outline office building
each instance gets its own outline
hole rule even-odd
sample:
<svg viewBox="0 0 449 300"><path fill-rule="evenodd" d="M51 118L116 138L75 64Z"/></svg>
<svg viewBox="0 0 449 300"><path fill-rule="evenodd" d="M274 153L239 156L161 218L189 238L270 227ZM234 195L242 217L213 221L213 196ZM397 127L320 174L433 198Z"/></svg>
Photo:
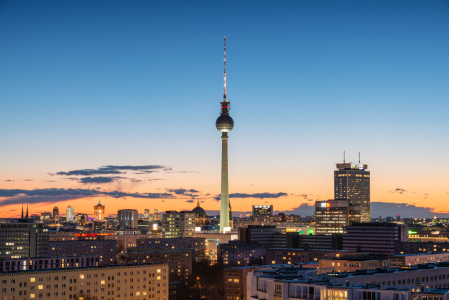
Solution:
<svg viewBox="0 0 449 300"><path fill-rule="evenodd" d="M408 227L404 225L400 225L393 223L354 223L350 226L345 227L346 232L343 236L343 250L367 252L372 256L376 258L386 258L395 254L395 242L407 241L408 235Z"/></svg>
<svg viewBox="0 0 449 300"><path fill-rule="evenodd" d="M72 222L74 220L75 216L74 212L74 208L70 206L69 205L66 209L66 222Z"/></svg>
<svg viewBox="0 0 449 300"><path fill-rule="evenodd" d="M339 272L337 273L346 272L353 272L357 270L370 270L378 268L386 268L390 267L390 260L386 259L387 260L378 260L367 258L368 256L365 258L351 260L347 259L319 259L319 269L325 269L329 272Z"/></svg>
<svg viewBox="0 0 449 300"><path fill-rule="evenodd" d="M60 220L59 212L59 208L55 206L53 209L53 221L55 222L59 222Z"/></svg>
<svg viewBox="0 0 449 300"><path fill-rule="evenodd" d="M159 214L158 209L154 209L153 220L154 221L158 221L162 220L160 213Z"/></svg>
<svg viewBox="0 0 449 300"><path fill-rule="evenodd" d="M116 262L117 242L114 240L79 240L77 241L54 241L48 242L48 256L60 257L69 256L96 255L100 256L99 265L108 265L115 264Z"/></svg>
<svg viewBox="0 0 449 300"><path fill-rule="evenodd" d="M10 259L27 258L44 257L48 256L48 229L44 224L28 223L2 223L0 226L0 259Z"/></svg>
<svg viewBox="0 0 449 300"><path fill-rule="evenodd" d="M146 220L149 220L150 216L150 209L145 209L144 212L144 216Z"/></svg>
<svg viewBox="0 0 449 300"><path fill-rule="evenodd" d="M152 238L150 239L146 238L142 238L137 240L137 247L148 248L153 248L176 249L195 249L195 256L200 257L203 255L208 254L208 244L205 238L185 237L187 238Z"/></svg>
<svg viewBox="0 0 449 300"><path fill-rule="evenodd" d="M285 234L281 234L277 228L273 225L262 226L258 225L250 225L246 228L243 227L238 229L239 231L239 238L242 242L247 243L257 243L260 245L271 247L280 247L278 248L286 247L287 243L287 238Z"/></svg>
<svg viewBox="0 0 449 300"><path fill-rule="evenodd" d="M117 242L117 252L126 252L129 246L130 247L136 247L137 245L137 241L141 239L161 238L160 237L160 235L152 234L153 235L143 234L124 234L120 235L109 235L102 237L106 240L113 240Z"/></svg>
<svg viewBox="0 0 449 300"><path fill-rule="evenodd" d="M257 265L261 265L265 264L266 248L259 246L256 244L247 244L240 241L231 241L227 244L218 244L218 255L219 259L218 262L224 266L245 266L257 264Z"/></svg>
<svg viewBox="0 0 449 300"><path fill-rule="evenodd" d="M194 237L195 223L195 213L188 211L180 211L182 212L174 211L167 211L163 214L162 225L162 238Z"/></svg>
<svg viewBox="0 0 449 300"><path fill-rule="evenodd" d="M168 264L141 264L139 265L121 265L62 269L38 270L0 273L0 279L2 291L2 299L14 300L25 299L44 299L48 300L91 299L153 299L157 300L168 299Z"/></svg>
<svg viewBox="0 0 449 300"><path fill-rule="evenodd" d="M349 200L354 205L360 207L361 213L361 222L371 222L370 207L370 172L367 171L368 165L360 163L360 158L358 163L337 163L336 165L338 170L334 170L334 199L340 199Z"/></svg>
<svg viewBox="0 0 449 300"><path fill-rule="evenodd" d="M264 222L271 221L271 217L273 214L273 205L253 205L252 208L252 213L251 220Z"/></svg>
<svg viewBox="0 0 449 300"><path fill-rule="evenodd" d="M40 218L41 221L51 221L52 217L51 213L49 212L42 212Z"/></svg>
<svg viewBox="0 0 449 300"><path fill-rule="evenodd" d="M331 235L298 235L298 244L292 244L291 248L308 249L325 249L342 250L342 234L333 234Z"/></svg>
<svg viewBox="0 0 449 300"><path fill-rule="evenodd" d="M138 230L138 211L135 209L124 209L118 211L118 230Z"/></svg>
<svg viewBox="0 0 449 300"><path fill-rule="evenodd" d="M103 221L105 216L105 206L101 204L100 199L99 200L98 204L94 206L94 220L97 221Z"/></svg>
<svg viewBox="0 0 449 300"><path fill-rule="evenodd" d="M421 264L429 264L449 261L449 252L440 252L438 253L430 253L408 254L402 254L391 256L390 257L391 266L397 266L395 267L404 266L411 266Z"/></svg>
<svg viewBox="0 0 449 300"><path fill-rule="evenodd" d="M360 207L353 205L347 200L330 200L326 201L315 201L315 208L316 234L319 235L323 234L324 235L339 234L344 233L344 227L350 225L354 222L360 222L361 217L360 212Z"/></svg>
<svg viewBox="0 0 449 300"><path fill-rule="evenodd" d="M61 268L73 268L95 266L99 266L100 259L100 255L83 255L79 256L50 257L33 258L13 259L0 260L0 272L9 271L15 271L38 270L52 269Z"/></svg>

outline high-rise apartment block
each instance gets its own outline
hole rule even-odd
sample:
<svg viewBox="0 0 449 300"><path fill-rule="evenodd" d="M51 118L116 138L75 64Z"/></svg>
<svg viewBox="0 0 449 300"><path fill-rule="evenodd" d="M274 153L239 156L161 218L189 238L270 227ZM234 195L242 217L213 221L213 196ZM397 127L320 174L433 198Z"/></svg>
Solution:
<svg viewBox="0 0 449 300"><path fill-rule="evenodd" d="M95 207L94 205L94 220L97 221L102 221L104 220L105 212L105 206L101 204L100 199L98 203Z"/></svg>
<svg viewBox="0 0 449 300"><path fill-rule="evenodd" d="M66 222L71 222L73 221L75 216L74 213L74 208L70 206L69 205L66 209Z"/></svg>
<svg viewBox="0 0 449 300"><path fill-rule="evenodd" d="M48 256L48 229L44 224L28 223L4 223L0 225L0 259L27 258L44 257Z"/></svg>
<svg viewBox="0 0 449 300"><path fill-rule="evenodd" d="M150 214L150 209L145 209L144 212L144 216L146 220L149 220Z"/></svg>
<svg viewBox="0 0 449 300"><path fill-rule="evenodd" d="M344 233L344 227L350 225L354 222L360 222L361 215L360 214L360 207L353 205L347 200L330 200L326 201L315 201L315 208L316 234L321 235L321 234L328 235L339 233Z"/></svg>
<svg viewBox="0 0 449 300"><path fill-rule="evenodd" d="M334 199L340 199L349 200L353 205L360 206L361 214L361 222L371 222L370 209L370 172L366 170L369 165L357 163L344 163L336 164L338 170L334 170Z"/></svg>
<svg viewBox="0 0 449 300"><path fill-rule="evenodd" d="M59 208L55 206L53 209L53 221L55 222L59 222L60 220L59 212Z"/></svg>
<svg viewBox="0 0 449 300"><path fill-rule="evenodd" d="M116 264L116 258L117 240L78 240L76 241L52 241L48 242L48 256L60 257L69 256L95 255L99 255L100 259L99 264L102 265Z"/></svg>
<svg viewBox="0 0 449 300"><path fill-rule="evenodd" d="M188 211L180 211L182 212L174 211L167 211L163 214L162 225L162 238L194 237L195 221L195 213Z"/></svg>
<svg viewBox="0 0 449 300"><path fill-rule="evenodd" d="M124 209L118 211L118 229L121 230L137 230L138 228L138 211L135 209Z"/></svg>

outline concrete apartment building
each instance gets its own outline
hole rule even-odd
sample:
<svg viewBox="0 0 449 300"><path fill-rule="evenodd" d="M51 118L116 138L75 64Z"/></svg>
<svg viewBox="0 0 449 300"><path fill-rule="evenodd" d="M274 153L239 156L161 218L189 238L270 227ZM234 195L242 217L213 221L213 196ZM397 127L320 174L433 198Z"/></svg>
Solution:
<svg viewBox="0 0 449 300"><path fill-rule="evenodd" d="M137 245L137 241L141 239L161 238L160 237L160 235L153 235L131 234L125 234L123 235L112 235L104 236L105 241L106 240L113 240L117 242L117 249L119 249L121 253L121 251L126 252L129 246L130 247L136 247Z"/></svg>
<svg viewBox="0 0 449 300"><path fill-rule="evenodd" d="M407 241L408 235L408 227L404 225L400 225L393 223L354 223L350 226L345 227L346 232L343 236L343 250L367 252L373 257L383 259L395 254L395 242Z"/></svg>
<svg viewBox="0 0 449 300"><path fill-rule="evenodd" d="M99 255L85 255L81 256L76 256L54 257L32 258L20 259L0 260L0 272L7 271L34 270L54 269L59 268L75 268L82 267L99 266L100 259Z"/></svg>
<svg viewBox="0 0 449 300"><path fill-rule="evenodd" d="M272 265L283 264L305 263L312 262L317 262L323 259L339 259L343 258L348 259L355 259L359 257L366 257L368 253L359 253L347 251L337 250L325 250L327 249L319 250L305 250L293 248L270 248L266 250L266 257L265 262L267 265L272 264Z"/></svg>
<svg viewBox="0 0 449 300"><path fill-rule="evenodd" d="M162 221L162 237L165 238L193 237L195 232L195 213L188 211L180 211L182 212L174 211L167 211L163 214Z"/></svg>
<svg viewBox="0 0 449 300"><path fill-rule="evenodd" d="M0 223L0 259L32 258L39 257L48 257L48 229L44 224L28 223Z"/></svg>
<svg viewBox="0 0 449 300"><path fill-rule="evenodd" d="M327 259L319 260L319 268L321 269L325 268L331 272L353 272L357 270L367 270L379 268L386 268L390 266L390 260L383 260L363 259L355 260L337 259L333 260Z"/></svg>
<svg viewBox="0 0 449 300"><path fill-rule="evenodd" d="M286 235L280 233L276 226L274 225L261 226L257 225L250 225L246 228L239 228L239 238L242 242L249 243L257 243L269 247L286 247L287 239Z"/></svg>
<svg viewBox="0 0 449 300"><path fill-rule="evenodd" d="M255 262L261 261L264 262L266 254L266 248L261 247L256 245L245 245L242 243L234 243L230 242L230 244L220 244L218 247L219 258L219 262L225 266L246 266Z"/></svg>
<svg viewBox="0 0 449 300"><path fill-rule="evenodd" d="M108 265L116 263L116 248L117 242L114 240L80 240L78 241L53 241L48 243L48 250L49 256L58 257L71 256L94 255L100 255L100 265Z"/></svg>
<svg viewBox="0 0 449 300"><path fill-rule="evenodd" d="M159 263L163 264L167 263L169 268L168 272L172 279L181 280L187 280L192 273L192 265L195 258L195 249L183 249L179 250L163 249L141 248L130 248L129 252L120 254L119 259L121 262L124 258L127 263Z"/></svg>
<svg viewBox="0 0 449 300"><path fill-rule="evenodd" d="M145 248L154 248L175 249L173 250L182 249L195 249L195 257L200 259L204 257L208 258L210 253L209 244L205 238L156 238L154 239L141 239L137 240L137 246ZM216 242L215 244L215 253L216 251Z"/></svg>
<svg viewBox="0 0 449 300"><path fill-rule="evenodd" d="M1 298L10 300L29 299L64 300L75 299L80 300L127 299L140 300L147 299L168 300L168 266L164 264L143 264L139 265L105 266L68 269L54 269L42 271L31 271L9 272L0 273Z"/></svg>
<svg viewBox="0 0 449 300"><path fill-rule="evenodd" d="M411 254L426 253L430 253L434 252L436 253L445 252L449 252L449 242L414 242L400 241L395 242L395 255L404 254Z"/></svg>
<svg viewBox="0 0 449 300"><path fill-rule="evenodd" d="M449 252L441 252L439 253L429 253L407 254L395 255L390 257L391 266L408 266L421 264L445 262L449 261Z"/></svg>
<svg viewBox="0 0 449 300"><path fill-rule="evenodd" d="M350 200L330 200L326 201L315 201L315 210L316 232L317 235L325 235L340 234L344 233L344 227L351 225L354 222L360 222L361 218L361 211L360 206L356 206L351 204Z"/></svg>

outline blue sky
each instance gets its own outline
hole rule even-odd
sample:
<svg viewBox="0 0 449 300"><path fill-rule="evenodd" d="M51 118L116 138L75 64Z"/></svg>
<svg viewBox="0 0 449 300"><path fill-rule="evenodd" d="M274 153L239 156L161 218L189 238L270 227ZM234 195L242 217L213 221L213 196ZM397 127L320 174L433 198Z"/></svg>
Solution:
<svg viewBox="0 0 449 300"><path fill-rule="evenodd" d="M347 150L348 160L356 160L358 150L362 151L362 161L368 164L373 173L372 201L411 203L427 207L426 199L389 193L397 188L428 193L436 211L447 211L449 154L448 124L449 90L449 1L69 1L0 1L0 102L1 178L17 180L3 188L30 188L70 187L67 181L52 183L47 174L65 170L91 168L109 165L161 164L196 175L175 175L151 186L124 185L123 189L150 190L179 187L200 189L215 195L219 191L220 135L214 127L222 94L223 36L227 35L228 53L228 98L231 102L235 128L230 135L230 162L231 190L238 192L285 192L289 194L314 194L326 199L332 197L332 165L341 160L343 148ZM302 202L293 196L279 204L279 210L298 207ZM212 210L217 204L211 201L206 208ZM18 183L29 177L34 183ZM241 202L241 210L253 202Z"/></svg>

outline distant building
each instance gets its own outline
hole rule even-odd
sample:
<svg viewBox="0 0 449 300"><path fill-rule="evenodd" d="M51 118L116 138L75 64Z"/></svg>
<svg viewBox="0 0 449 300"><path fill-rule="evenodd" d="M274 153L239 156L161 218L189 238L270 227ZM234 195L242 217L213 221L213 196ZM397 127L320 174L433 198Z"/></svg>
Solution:
<svg viewBox="0 0 449 300"><path fill-rule="evenodd" d="M349 260L347 259L319 259L319 269L326 269L331 272L353 272L357 270L370 270L378 268L387 268L391 265L389 260L380 260L366 258L364 259Z"/></svg>
<svg viewBox="0 0 449 300"><path fill-rule="evenodd" d="M270 221L273 214L273 205L253 205L252 208L252 215L251 219L255 221Z"/></svg>
<svg viewBox="0 0 449 300"><path fill-rule="evenodd" d="M239 238L241 242L248 243L257 243L260 245L264 245L270 247L286 247L287 239L286 235L280 233L276 226L272 225L263 226L257 225L250 225L246 228L243 227L238 229L239 231Z"/></svg>
<svg viewBox="0 0 449 300"><path fill-rule="evenodd" d="M265 264L266 247L259 246L256 244L247 244L240 241L231 241L227 244L218 244L218 262L224 266L245 266L255 264L261 265Z"/></svg>
<svg viewBox="0 0 449 300"><path fill-rule="evenodd" d="M361 214L361 222L371 222L370 207L370 172L365 170L369 167L365 164L360 164L360 160L359 163L337 163L336 165L338 170L334 170L334 199L341 199L350 200L354 206L360 206Z"/></svg>
<svg viewBox="0 0 449 300"><path fill-rule="evenodd" d="M12 259L29 258L44 257L48 256L48 229L44 224L28 223L2 223L0 226L0 259Z"/></svg>
<svg viewBox="0 0 449 300"><path fill-rule="evenodd" d="M366 258L368 255L368 253L358 253L351 251L334 250L314 249L307 250L291 248L270 248L266 250L266 257L265 264L294 264L299 263L318 262L322 259L339 259L343 258L348 259L356 259L361 257Z"/></svg>
<svg viewBox="0 0 449 300"><path fill-rule="evenodd" d="M198 201L197 205L192 211L195 215L195 225L197 226L208 225L209 223L209 219L205 211L200 205L199 200Z"/></svg>
<svg viewBox="0 0 449 300"><path fill-rule="evenodd" d="M51 213L49 212L42 212L40 218L40 220L45 221L50 221L51 219Z"/></svg>
<svg viewBox="0 0 449 300"><path fill-rule="evenodd" d="M330 235L298 235L298 244L294 244L292 240L292 245L287 247L303 249L323 249L342 250L342 234L334 234Z"/></svg>
<svg viewBox="0 0 449 300"><path fill-rule="evenodd" d="M449 242L415 242L399 241L395 241L395 255L407 254L436 253L445 252L449 252Z"/></svg>
<svg viewBox="0 0 449 300"><path fill-rule="evenodd" d="M138 230L138 211L135 209L124 209L118 211L118 230Z"/></svg>
<svg viewBox="0 0 449 300"><path fill-rule="evenodd" d="M154 209L153 220L154 221L158 221L162 220L160 213L159 214L158 209Z"/></svg>
<svg viewBox="0 0 449 300"><path fill-rule="evenodd" d="M361 216L360 207L352 205L348 200L329 200L327 201L315 201L315 208L316 234L321 235L321 234L328 235L342 233L344 233L344 227L350 225L354 222L360 222Z"/></svg>
<svg viewBox="0 0 449 300"><path fill-rule="evenodd" d="M350 226L345 227L346 232L343 236L343 249L345 250L363 252L369 252L372 257L381 258L385 258L395 254L395 242L407 241L408 235L408 227L404 225L400 225L393 223L354 223Z"/></svg>
<svg viewBox="0 0 449 300"><path fill-rule="evenodd" d="M162 238L194 237L195 223L195 213L188 211L180 211L182 212L174 211L167 211L163 214L162 225Z"/></svg>
<svg viewBox="0 0 449 300"><path fill-rule="evenodd" d="M75 221L81 225L85 225L88 221L88 215L83 213L77 213L75 216Z"/></svg>
<svg viewBox="0 0 449 300"><path fill-rule="evenodd" d="M440 252L436 253L430 253L408 254L403 254L391 256L389 257L391 266L411 266L421 264L437 263L441 262L445 262L449 261L449 252Z"/></svg>
<svg viewBox="0 0 449 300"><path fill-rule="evenodd" d="M60 220L59 212L59 208L55 206L53 209L53 221L55 222L59 222Z"/></svg>
<svg viewBox="0 0 449 300"><path fill-rule="evenodd" d="M186 237L184 238L142 238L137 240L137 246L143 248L152 248L175 249L195 249L195 254L197 258L203 258L206 254L206 258L209 254L208 244L205 238ZM131 250L129 251L134 251L134 248L127 248ZM215 247L215 253L216 251L216 245Z"/></svg>
<svg viewBox="0 0 449 300"><path fill-rule="evenodd" d="M144 216L146 220L149 220L150 214L150 209L145 209L144 212Z"/></svg>
<svg viewBox="0 0 449 300"><path fill-rule="evenodd" d="M97 205L95 206L94 207L94 220L97 221L102 221L104 220L105 212L105 206L102 205L99 198L99 201Z"/></svg>
<svg viewBox="0 0 449 300"><path fill-rule="evenodd" d="M74 212L74 208L70 206L69 205L66 209L66 222L71 222L73 221L75 217Z"/></svg>

